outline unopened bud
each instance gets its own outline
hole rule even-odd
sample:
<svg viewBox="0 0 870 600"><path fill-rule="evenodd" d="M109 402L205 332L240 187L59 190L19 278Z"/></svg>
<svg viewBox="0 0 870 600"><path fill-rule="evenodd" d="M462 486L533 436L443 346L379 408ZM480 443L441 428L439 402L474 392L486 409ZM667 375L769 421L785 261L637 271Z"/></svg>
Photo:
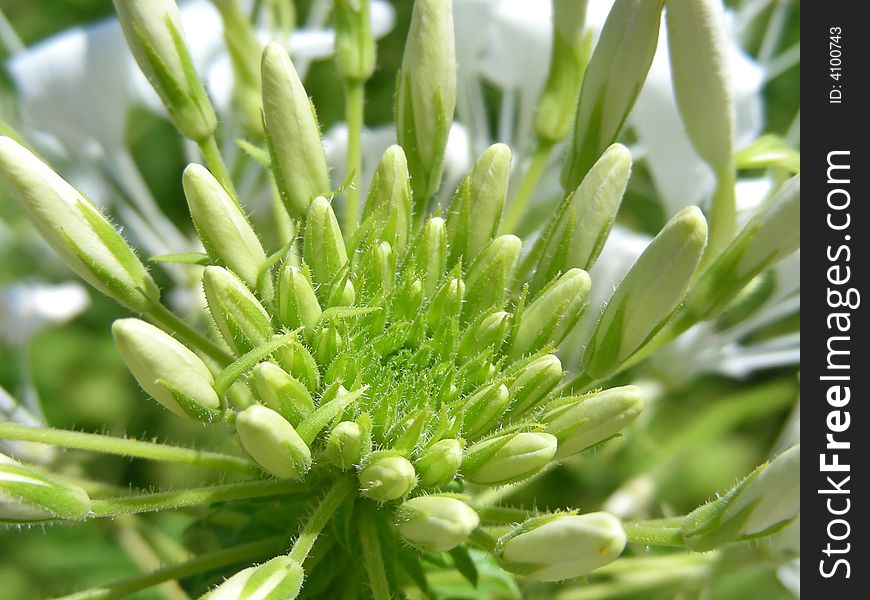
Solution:
<svg viewBox="0 0 870 600"><path fill-rule="evenodd" d="M436 553L450 550L463 543L478 526L480 521L479 517L473 509L459 499L442 496L422 496L405 501L396 511L396 524L402 538L410 544L426 552Z"/></svg>
<svg viewBox="0 0 870 600"><path fill-rule="evenodd" d="M57 520L80 521L87 517L90 511L90 500L86 492L78 486L39 473L0 452L0 522L8 522L23 523L48 520Z"/></svg>
<svg viewBox="0 0 870 600"><path fill-rule="evenodd" d="M306 216L304 241L303 246L303 258L311 270L311 274L315 283L320 285L325 290L332 284L340 269L344 267L348 259L340 227L329 201L324 196L318 196L311 203Z"/></svg>
<svg viewBox="0 0 870 600"><path fill-rule="evenodd" d="M322 315L322 310L306 272L303 268L287 264L281 271L278 283L278 312L281 322L288 328L292 330L304 326L306 336L311 339Z"/></svg>
<svg viewBox="0 0 870 600"><path fill-rule="evenodd" d="M407 162L404 152L400 146L392 145L384 152L373 177L366 201L363 216L363 223L359 229L368 245L378 240L383 240L389 243L398 256L403 256L410 236L411 214L411 195Z"/></svg>
<svg viewBox="0 0 870 600"><path fill-rule="evenodd" d="M297 426L314 411L314 403L311 395L307 388L298 380L275 364L264 362L257 365L252 372L252 379L254 388L260 400L264 405L280 414L293 425Z"/></svg>
<svg viewBox="0 0 870 600"><path fill-rule="evenodd" d="M266 471L276 477L283 479L300 479L310 467L312 462L310 450L291 424L275 411L261 405L253 405L238 414L236 421L236 429L242 445L248 454Z"/></svg>
<svg viewBox="0 0 870 600"><path fill-rule="evenodd" d="M238 572L205 596L206 600L292 600L296 598L302 588L304 573L302 566L296 561L286 556L278 556L261 565L249 567Z"/></svg>
<svg viewBox="0 0 870 600"><path fill-rule="evenodd" d="M454 479L462 462L463 454L463 445L461 441L456 439L444 439L433 444L423 452L414 464L419 476L420 484L425 487L444 487Z"/></svg>
<svg viewBox="0 0 870 600"><path fill-rule="evenodd" d="M415 244L414 251L418 272L422 278L426 297L431 298L438 286L447 267L447 234L445 221L439 217L432 217L426 223Z"/></svg>
<svg viewBox="0 0 870 600"><path fill-rule="evenodd" d="M501 417L507 409L510 402L508 390L504 384L491 384L471 395L465 402L462 411L462 429L463 435L466 439L473 440L495 427Z"/></svg>
<svg viewBox="0 0 870 600"><path fill-rule="evenodd" d="M338 73L344 79L356 81L364 81L370 78L374 70L375 62L375 44L372 32L369 4L369 0L337 0L334 7L335 21L335 60Z"/></svg>
<svg viewBox="0 0 870 600"><path fill-rule="evenodd" d="M210 312L221 334L234 353L240 356L269 341L273 333L269 315L257 299L239 278L229 271L221 267L209 266L203 271L203 287Z"/></svg>
<svg viewBox="0 0 870 600"><path fill-rule="evenodd" d="M557 438L547 433L521 432L508 434L480 442L470 447L462 464L464 478L473 483L488 485L501 485L523 480L535 474L545 467L554 457L557 447Z"/></svg>
<svg viewBox="0 0 870 600"><path fill-rule="evenodd" d="M363 431L360 425L352 421L342 421L333 428L327 441L325 452L327 457L334 465L343 470L348 470L360 463L361 457L363 437Z"/></svg>
<svg viewBox="0 0 870 600"><path fill-rule="evenodd" d="M489 348L500 349L512 324L512 315L504 311L497 311L486 316L470 326L462 337L459 346L459 355L464 358L470 358Z"/></svg>
<svg viewBox="0 0 870 600"><path fill-rule="evenodd" d="M506 299L508 290L512 285L522 249L522 242L518 237L511 235L503 235L492 240L484 249L470 267L466 280L467 288L466 299L463 315L466 321L470 321L484 311L501 308Z"/></svg>
<svg viewBox="0 0 870 600"><path fill-rule="evenodd" d="M383 502L397 499L403 497L416 487L417 481L415 469L408 460L400 456L386 456L375 459L361 470L358 477L362 494L375 500Z"/></svg>
<svg viewBox="0 0 870 600"><path fill-rule="evenodd" d="M517 376L508 386L511 402L511 415L519 416L535 409L560 382L564 374L560 360L554 355L548 354L533 360L519 370Z"/></svg>

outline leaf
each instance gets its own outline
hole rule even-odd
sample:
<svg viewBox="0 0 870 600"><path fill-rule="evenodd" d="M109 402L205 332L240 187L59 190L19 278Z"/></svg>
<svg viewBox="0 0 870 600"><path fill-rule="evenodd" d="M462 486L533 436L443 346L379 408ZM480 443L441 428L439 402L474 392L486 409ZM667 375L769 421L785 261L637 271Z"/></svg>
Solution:
<svg viewBox="0 0 870 600"><path fill-rule="evenodd" d="M206 266L210 266L214 264L211 258L206 253L193 252L188 253L173 253L154 256L149 259L152 262L160 262L178 264L184 264Z"/></svg>
<svg viewBox="0 0 870 600"><path fill-rule="evenodd" d="M464 546L460 545L449 551L449 553L457 570L475 587L478 585L479 575L477 568L469 553L468 549Z"/></svg>
<svg viewBox="0 0 870 600"><path fill-rule="evenodd" d="M243 139L236 139L235 142L237 146L251 158L257 162L266 169L272 169L272 162L268 148L263 148L248 141Z"/></svg>

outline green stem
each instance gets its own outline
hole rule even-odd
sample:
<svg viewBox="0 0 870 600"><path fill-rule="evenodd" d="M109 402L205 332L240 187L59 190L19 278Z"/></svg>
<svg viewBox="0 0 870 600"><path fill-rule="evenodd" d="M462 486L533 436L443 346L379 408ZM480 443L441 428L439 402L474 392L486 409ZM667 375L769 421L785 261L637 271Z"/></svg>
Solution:
<svg viewBox="0 0 870 600"><path fill-rule="evenodd" d="M206 487L136 495L132 496L92 500L91 511L93 517L99 518L166 510L173 510L186 507L212 503L298 493L306 490L305 486L295 482L269 480L219 485Z"/></svg>
<svg viewBox="0 0 870 600"><path fill-rule="evenodd" d="M707 248L697 271L700 272L728 246L734 237L736 230L735 168L733 164L716 175L716 186L708 221L709 228Z"/></svg>
<svg viewBox="0 0 870 600"><path fill-rule="evenodd" d="M341 477L333 486L324 498L319 502L307 523L303 526L288 555L292 559L302 564L309 553L320 533L334 514L354 488L354 479L350 477Z"/></svg>
<svg viewBox="0 0 870 600"><path fill-rule="evenodd" d="M56 600L107 600L124 597L167 581L180 579L235 564L252 561L279 552L286 545L286 536L282 535L199 556L183 563L173 565L142 575L132 577L59 598Z"/></svg>
<svg viewBox="0 0 870 600"><path fill-rule="evenodd" d="M221 346L192 327L177 316L162 304L155 303L149 312L145 314L147 318L169 333L177 336L186 343L215 361L222 366L228 365L234 359Z"/></svg>
<svg viewBox="0 0 870 600"><path fill-rule="evenodd" d="M223 397L229 389L241 376L278 349L291 343L295 340L297 330L275 338L264 344L255 348L228 365L224 369L214 380L213 387L219 397Z"/></svg>
<svg viewBox="0 0 870 600"><path fill-rule="evenodd" d="M502 224L502 233L508 233L514 232L525 212L529 201L537 186L546 168L552 147L552 142L542 139L539 140L531 157L530 162L508 207L508 211Z"/></svg>
<svg viewBox="0 0 870 600"><path fill-rule="evenodd" d="M213 452L203 451L138 440L118 438L97 434L40 427L30 427L10 422L2 422L0 426L0 439L41 443L55 446L158 461L192 465L224 471L247 474L259 473L255 465L246 459Z"/></svg>
<svg viewBox="0 0 870 600"><path fill-rule="evenodd" d="M352 235L357 226L359 215L359 208L361 177L361 138L363 126L364 104L364 81L349 80L345 82L346 119L348 130L347 163L347 179L350 180L347 188L343 230L346 237Z"/></svg>
<svg viewBox="0 0 870 600"><path fill-rule="evenodd" d="M492 553L495 551L496 543L497 543L496 539L480 527L477 527L471 534L468 539L469 543L487 552Z"/></svg>
<svg viewBox="0 0 870 600"><path fill-rule="evenodd" d="M362 517L359 524L360 538L363 554L363 561L367 572L372 594L373 600L390 600L392 597L381 550L377 528L372 511L366 511Z"/></svg>
<svg viewBox="0 0 870 600"><path fill-rule="evenodd" d="M237 193L217 143L215 136L212 135L207 138L197 142L202 154L207 167L224 188L237 205L239 203Z"/></svg>
<svg viewBox="0 0 870 600"><path fill-rule="evenodd" d="M628 522L623 524L627 536L629 541L647 546L683 546L684 544L681 528L684 517Z"/></svg>
<svg viewBox="0 0 870 600"><path fill-rule="evenodd" d="M517 508L494 506L485 506L480 508L474 507L479 516L481 521L486 523L505 524L512 524L521 522L535 515L532 511Z"/></svg>

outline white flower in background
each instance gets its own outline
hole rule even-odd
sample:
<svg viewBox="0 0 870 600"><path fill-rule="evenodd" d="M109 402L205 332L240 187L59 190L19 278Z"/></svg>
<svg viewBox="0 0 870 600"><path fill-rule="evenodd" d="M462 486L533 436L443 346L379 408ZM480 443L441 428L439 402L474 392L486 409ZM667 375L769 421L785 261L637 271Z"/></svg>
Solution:
<svg viewBox="0 0 870 600"><path fill-rule="evenodd" d="M38 332L48 327L65 323L81 313L89 303L88 295L82 285L72 282L52 285L46 284L23 282L0 289L0 335L5 343L11 345L23 345Z"/></svg>
<svg viewBox="0 0 870 600"><path fill-rule="evenodd" d="M40 464L46 464L51 462L57 454L56 447L38 443L0 440L0 454L7 454L25 462ZM44 422L35 416L3 388L0 386L0 421L8 421L31 427L45 426Z"/></svg>

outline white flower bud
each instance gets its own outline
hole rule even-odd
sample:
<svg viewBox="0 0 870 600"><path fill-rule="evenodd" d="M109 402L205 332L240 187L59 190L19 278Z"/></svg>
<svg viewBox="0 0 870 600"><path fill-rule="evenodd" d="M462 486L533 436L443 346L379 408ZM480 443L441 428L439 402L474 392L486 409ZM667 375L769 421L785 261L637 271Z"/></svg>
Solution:
<svg viewBox="0 0 870 600"><path fill-rule="evenodd" d="M362 493L369 498L383 502L397 499L403 497L416 487L417 481L415 469L407 459L399 456L386 456L376 459L361 470L358 476Z"/></svg>
<svg viewBox="0 0 870 600"><path fill-rule="evenodd" d="M410 544L426 552L444 552L462 544L479 525L479 518L476 512L464 502L455 498L440 496L422 496L405 501L396 511L396 523L401 537Z"/></svg>
<svg viewBox="0 0 870 600"><path fill-rule="evenodd" d="M202 600L292 600L296 598L302 586L304 575L303 567L296 561L286 556L278 556L261 565L249 567L238 572L205 596Z"/></svg>
<svg viewBox="0 0 870 600"><path fill-rule="evenodd" d="M500 485L523 480L537 473L553 459L557 448L557 439L552 435L545 433L522 432L509 434L480 442L469 448L462 465L464 478L473 483L488 485Z"/></svg>
<svg viewBox="0 0 870 600"><path fill-rule="evenodd" d="M86 492L79 487L50 477L37 472L5 455L0 452L0 521L20 523L58 519L76 521L85 519L90 512L90 500Z"/></svg>
<svg viewBox="0 0 870 600"><path fill-rule="evenodd" d="M252 405L240 413L236 420L236 429L243 447L252 458L265 470L276 477L284 479L300 479L310 467L312 462L310 450L291 424L277 412L261 405Z"/></svg>

